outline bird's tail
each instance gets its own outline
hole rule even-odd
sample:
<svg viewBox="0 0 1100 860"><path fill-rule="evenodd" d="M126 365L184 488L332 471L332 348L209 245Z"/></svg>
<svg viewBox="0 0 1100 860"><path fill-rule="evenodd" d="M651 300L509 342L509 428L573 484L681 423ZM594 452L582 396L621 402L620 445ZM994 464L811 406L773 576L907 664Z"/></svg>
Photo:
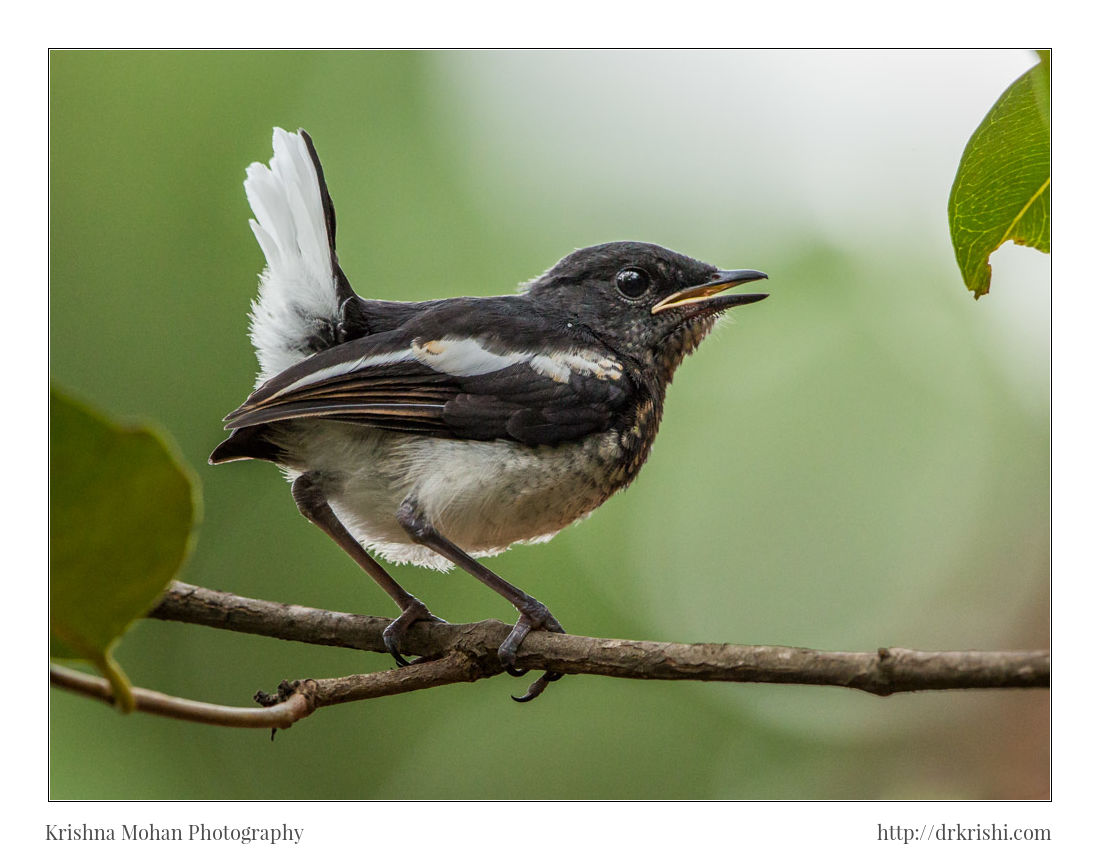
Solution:
<svg viewBox="0 0 1100 860"><path fill-rule="evenodd" d="M267 261L260 278L259 295L252 305L250 334L261 368L259 384L312 354L337 342L341 303L352 293L335 257L335 214L313 144L305 130L294 134L275 127L273 137L273 155L268 166L255 162L247 168L244 188L255 218L249 222Z"/></svg>

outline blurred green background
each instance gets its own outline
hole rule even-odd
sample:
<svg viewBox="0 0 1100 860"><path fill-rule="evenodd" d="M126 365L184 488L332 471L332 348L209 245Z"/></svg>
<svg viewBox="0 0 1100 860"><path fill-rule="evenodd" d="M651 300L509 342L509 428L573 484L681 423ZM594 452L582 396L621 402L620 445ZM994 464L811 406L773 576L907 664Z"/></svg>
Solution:
<svg viewBox="0 0 1100 860"><path fill-rule="evenodd" d="M1035 252L1010 249L995 256L992 295L976 304L962 285L947 238L946 196L966 138L1003 89L1033 61L1025 52L881 53L52 53L51 58L51 375L63 388L118 417L147 417L170 432L203 482L205 514L196 551L180 575L188 582L274 600L389 616L393 605L329 540L297 514L286 485L270 464L204 465L226 414L247 396L256 370L245 323L261 262L241 184L248 162L269 160L271 125L308 128L317 144L338 211L340 261L360 294L397 300L509 292L574 248L619 238L657 242L721 266L765 269L772 298L729 319L679 371L652 458L632 488L547 545L511 549L493 568L548 604L570 633L661 640L788 644L832 650L1046 648L1049 634L1049 262ZM919 693L882 699L846 690L567 678L532 706L511 703L526 682L506 677L328 709L276 737L135 715L128 717L65 692L50 692L52 798L1010 798L1048 795L1048 696L1042 691ZM157 621L138 622L116 652L135 685L237 706L283 679L386 669L389 657L318 648ZM509 606L468 577L401 568L397 578L441 616L456 622L515 615Z"/></svg>

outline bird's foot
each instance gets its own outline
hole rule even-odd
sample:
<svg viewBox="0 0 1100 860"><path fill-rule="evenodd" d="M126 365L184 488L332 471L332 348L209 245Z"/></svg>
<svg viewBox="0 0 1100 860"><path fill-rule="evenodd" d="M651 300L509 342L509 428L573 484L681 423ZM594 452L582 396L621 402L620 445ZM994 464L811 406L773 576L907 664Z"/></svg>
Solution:
<svg viewBox="0 0 1100 860"><path fill-rule="evenodd" d="M446 623L444 620L433 615L422 601L414 598L403 610L400 616L388 625L383 632L383 640L387 650L395 660L399 667L409 666L409 662L402 655L400 649L401 641L410 626L419 621L425 621Z"/></svg>
<svg viewBox="0 0 1100 860"><path fill-rule="evenodd" d="M532 598L530 603L524 607L518 620L498 650L498 657L506 672L516 677L526 674L528 670L515 668L515 664L518 648L531 630L546 630L552 632L564 633L564 629L544 605ZM522 697L512 696L516 702L528 702L540 695L550 683L563 677L561 672L547 671L531 684L527 692Z"/></svg>

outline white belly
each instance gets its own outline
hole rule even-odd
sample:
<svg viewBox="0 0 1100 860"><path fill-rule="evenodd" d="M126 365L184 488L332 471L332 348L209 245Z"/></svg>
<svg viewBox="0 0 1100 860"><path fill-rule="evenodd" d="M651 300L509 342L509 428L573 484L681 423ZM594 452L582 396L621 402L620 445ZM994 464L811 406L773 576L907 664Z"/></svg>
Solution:
<svg viewBox="0 0 1100 860"><path fill-rule="evenodd" d="M546 541L567 525L588 514L606 498L603 463L614 457L618 435L613 430L582 442L533 448L502 441L487 442L439 439L419 435L377 431L333 422L314 422L306 435L289 424L277 440L294 454L295 466L287 472L292 478L304 471L320 471L328 501L342 522L364 547L392 562L409 563L444 570L452 566L448 560L412 541L393 515L402 502L411 496L431 523L442 534L473 556L497 555L513 543Z"/></svg>

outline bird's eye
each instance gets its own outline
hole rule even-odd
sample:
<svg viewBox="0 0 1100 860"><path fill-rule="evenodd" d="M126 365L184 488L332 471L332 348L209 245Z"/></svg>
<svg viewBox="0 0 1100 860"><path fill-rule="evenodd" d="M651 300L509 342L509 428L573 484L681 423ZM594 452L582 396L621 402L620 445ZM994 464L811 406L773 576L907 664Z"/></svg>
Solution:
<svg viewBox="0 0 1100 860"><path fill-rule="evenodd" d="M650 277L645 271L637 268L627 268L619 271L615 278L615 285L620 294L627 298L636 299L645 294L650 286Z"/></svg>

